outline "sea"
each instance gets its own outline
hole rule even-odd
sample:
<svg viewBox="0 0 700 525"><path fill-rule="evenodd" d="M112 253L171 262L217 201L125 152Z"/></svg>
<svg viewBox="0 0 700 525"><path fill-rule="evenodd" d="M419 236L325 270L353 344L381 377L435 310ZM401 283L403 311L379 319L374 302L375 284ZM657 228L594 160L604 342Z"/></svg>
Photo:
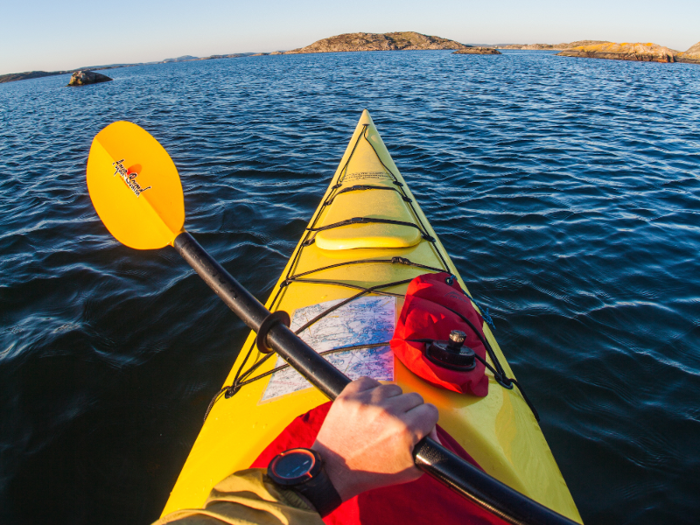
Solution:
<svg viewBox="0 0 700 525"><path fill-rule="evenodd" d="M172 157L183 181L188 231L259 299L266 300L332 177L363 109L369 110L388 149L477 301L490 311L500 345L542 418L541 426L586 524L696 524L700 507L700 66L565 58L546 52L506 51L501 56L453 55L449 50L264 56L128 67L104 71L114 81L80 88L67 88L68 75L0 84L0 522L4 525L148 524L157 518L199 430L208 402L221 386L248 331L172 250L134 251L111 238L93 209L84 176L92 137L118 119L137 123L159 140Z"/></svg>

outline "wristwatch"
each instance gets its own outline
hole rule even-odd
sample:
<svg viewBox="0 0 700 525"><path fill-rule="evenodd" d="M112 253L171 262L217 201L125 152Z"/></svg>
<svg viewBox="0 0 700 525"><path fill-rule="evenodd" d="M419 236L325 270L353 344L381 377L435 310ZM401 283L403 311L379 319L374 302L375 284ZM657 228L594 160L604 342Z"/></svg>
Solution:
<svg viewBox="0 0 700 525"><path fill-rule="evenodd" d="M342 499L325 472L323 459L316 451L304 448L294 448L281 453L274 457L268 467L267 475L274 483L282 488L290 489L301 495L309 501L323 518L341 505Z"/></svg>

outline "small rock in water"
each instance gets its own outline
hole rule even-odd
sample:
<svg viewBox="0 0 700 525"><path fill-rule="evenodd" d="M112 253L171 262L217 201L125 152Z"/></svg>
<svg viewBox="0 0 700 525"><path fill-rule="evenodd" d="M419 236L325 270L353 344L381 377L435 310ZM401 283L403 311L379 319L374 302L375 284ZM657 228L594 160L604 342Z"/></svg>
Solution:
<svg viewBox="0 0 700 525"><path fill-rule="evenodd" d="M497 55L501 54L497 49L492 47L476 46L468 46L453 52L452 54L492 54Z"/></svg>
<svg viewBox="0 0 700 525"><path fill-rule="evenodd" d="M77 86L93 84L102 82L111 81L112 79L103 74L97 73L90 71L78 71L73 73L68 85L69 86Z"/></svg>

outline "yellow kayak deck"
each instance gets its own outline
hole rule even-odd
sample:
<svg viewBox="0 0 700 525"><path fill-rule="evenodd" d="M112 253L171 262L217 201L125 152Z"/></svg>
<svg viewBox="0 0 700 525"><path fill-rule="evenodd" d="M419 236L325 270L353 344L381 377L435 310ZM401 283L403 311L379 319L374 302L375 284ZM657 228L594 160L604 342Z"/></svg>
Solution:
<svg viewBox="0 0 700 525"><path fill-rule="evenodd" d="M456 275L463 289L469 293L464 283L391 158L369 114L365 109L327 191L266 304L271 311L283 310L292 315L300 309L351 298L383 297L395 304L395 316L400 313L408 281L429 271L442 270ZM405 391L419 392L425 400L437 406L440 413L440 423L479 464L486 472L527 496L580 523L579 513L537 422L517 388L507 389L498 384L489 371L489 394L482 398L452 392L435 387L419 378L392 357L394 382ZM214 405L193 447L162 514L180 509L201 507L213 486L229 474L248 467L267 446L294 418L328 400L312 387L271 397L269 388L272 374L244 385L230 398L221 397ZM255 334L251 332L224 385L232 385L239 369L245 371L264 357L255 346ZM514 377L488 325L483 324L484 333L508 376ZM270 371L279 364L275 356L261 363L249 377Z"/></svg>

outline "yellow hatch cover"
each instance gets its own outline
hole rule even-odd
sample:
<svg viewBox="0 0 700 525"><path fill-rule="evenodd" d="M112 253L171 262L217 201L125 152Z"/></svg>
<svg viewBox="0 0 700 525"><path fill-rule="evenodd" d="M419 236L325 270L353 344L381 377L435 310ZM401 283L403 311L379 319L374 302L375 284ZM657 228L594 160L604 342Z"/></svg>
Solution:
<svg viewBox="0 0 700 525"><path fill-rule="evenodd" d="M376 188L355 190L336 196L326 217L317 227L321 228L354 219L364 219L378 222L369 222L343 225L320 231L316 234L315 241L319 248L329 250L342 250L360 248L406 248L416 245L421 239L420 230L414 226L379 222L383 220L414 224L413 218L401 197L396 191L383 191Z"/></svg>
<svg viewBox="0 0 700 525"><path fill-rule="evenodd" d="M319 229L315 237L315 242L319 248L326 250L342 250L362 248L371 248L400 249L415 246L420 242L422 235L415 219L393 179L379 158L370 141L373 136L359 139L333 193L328 196L326 209L315 226ZM346 222L354 219L358 222L349 224ZM407 225L395 224L398 222L408 223Z"/></svg>

